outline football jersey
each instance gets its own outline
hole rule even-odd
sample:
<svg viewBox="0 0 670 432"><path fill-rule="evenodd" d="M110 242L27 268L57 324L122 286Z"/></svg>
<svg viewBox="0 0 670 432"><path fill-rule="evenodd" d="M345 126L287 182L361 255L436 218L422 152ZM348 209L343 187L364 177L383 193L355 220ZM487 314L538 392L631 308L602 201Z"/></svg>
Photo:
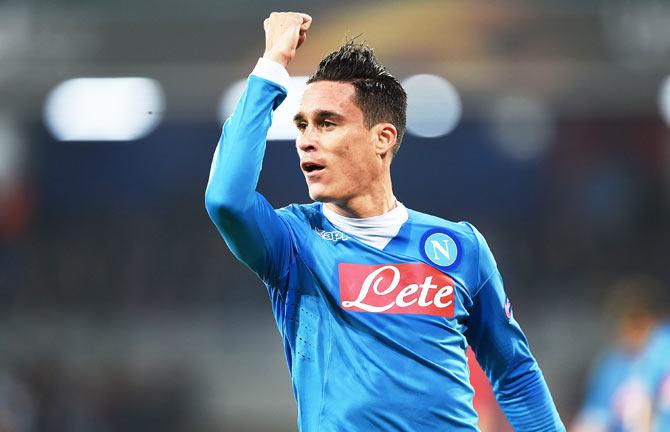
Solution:
<svg viewBox="0 0 670 432"><path fill-rule="evenodd" d="M652 432L663 432L670 431L670 323L662 322L654 331L637 363L634 374L641 380L644 390L652 403Z"/></svg>
<svg viewBox="0 0 670 432"><path fill-rule="evenodd" d="M232 116L226 122L213 160L206 196L206 209L234 255L259 276L266 286L284 347L298 409L298 426L300 431L477 431L465 350L470 343L491 382L501 406L517 431L564 431L541 372L514 317L496 263L483 236L469 223L456 223L407 208L407 218L395 236L380 249L336 228L324 215L322 203L294 205L275 210L256 189L273 110L286 96L286 88L278 83L252 74Z"/></svg>
<svg viewBox="0 0 670 432"><path fill-rule="evenodd" d="M603 355L597 360L592 368L586 396L579 414L579 423L586 425L592 425L599 430L611 432L621 432L630 431L639 417L639 403L642 398L640 381L632 378L636 355L629 353L622 349L613 349Z"/></svg>

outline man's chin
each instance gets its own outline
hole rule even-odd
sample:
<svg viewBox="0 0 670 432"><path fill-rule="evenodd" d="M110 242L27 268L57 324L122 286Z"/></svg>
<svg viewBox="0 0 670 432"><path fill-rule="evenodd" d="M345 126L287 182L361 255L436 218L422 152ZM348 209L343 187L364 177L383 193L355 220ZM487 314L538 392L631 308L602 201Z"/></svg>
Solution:
<svg viewBox="0 0 670 432"><path fill-rule="evenodd" d="M323 190L323 188L317 187L311 187L313 188L309 188L309 194L310 198L314 201L325 202L323 203L333 201L333 197L328 194L327 191Z"/></svg>

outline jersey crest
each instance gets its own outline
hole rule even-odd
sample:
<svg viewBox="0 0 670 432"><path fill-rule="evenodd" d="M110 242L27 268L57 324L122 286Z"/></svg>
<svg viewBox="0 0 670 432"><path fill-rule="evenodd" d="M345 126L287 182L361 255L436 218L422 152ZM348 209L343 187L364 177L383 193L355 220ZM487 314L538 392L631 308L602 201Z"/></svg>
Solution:
<svg viewBox="0 0 670 432"><path fill-rule="evenodd" d="M448 231L443 229L433 229L425 233L422 238L420 244L420 252L423 257L434 264L439 268L445 270L454 268L459 263L461 256L461 248L460 244L454 235Z"/></svg>

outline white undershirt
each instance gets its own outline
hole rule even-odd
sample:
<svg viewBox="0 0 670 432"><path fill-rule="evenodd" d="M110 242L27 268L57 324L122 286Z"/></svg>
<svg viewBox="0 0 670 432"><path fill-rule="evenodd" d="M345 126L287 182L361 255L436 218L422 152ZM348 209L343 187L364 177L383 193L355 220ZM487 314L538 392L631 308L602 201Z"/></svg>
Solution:
<svg viewBox="0 0 670 432"><path fill-rule="evenodd" d="M401 203L397 201L397 206L383 215L375 216L367 218L351 218L342 216L323 206L323 214L334 227L343 232L354 237L360 241L375 248L382 249L397 235L401 227L408 219L408 213L406 207Z"/></svg>

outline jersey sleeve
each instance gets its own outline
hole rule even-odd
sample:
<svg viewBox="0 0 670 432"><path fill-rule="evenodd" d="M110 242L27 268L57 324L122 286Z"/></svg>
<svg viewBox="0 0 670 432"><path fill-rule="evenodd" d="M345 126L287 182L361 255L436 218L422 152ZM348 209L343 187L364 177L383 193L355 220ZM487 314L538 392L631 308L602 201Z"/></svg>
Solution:
<svg viewBox="0 0 670 432"><path fill-rule="evenodd" d="M531 354L526 337L512 315L511 306L506 296L502 279L492 254L484 237L472 226L478 244L477 289L472 295L473 299L466 336L476 355L477 360L489 378L498 402L515 430L520 431L565 431L542 374L536 361Z"/></svg>
<svg viewBox="0 0 670 432"><path fill-rule="evenodd" d="M234 255L260 277L267 285L281 286L287 275L291 258L291 236L287 222L280 217L268 202L256 189L265 150L267 133L271 125L273 112L286 97L287 91L283 85L252 73L248 79L246 87L231 117L225 122L221 136L214 154L205 196L205 204L209 215Z"/></svg>

